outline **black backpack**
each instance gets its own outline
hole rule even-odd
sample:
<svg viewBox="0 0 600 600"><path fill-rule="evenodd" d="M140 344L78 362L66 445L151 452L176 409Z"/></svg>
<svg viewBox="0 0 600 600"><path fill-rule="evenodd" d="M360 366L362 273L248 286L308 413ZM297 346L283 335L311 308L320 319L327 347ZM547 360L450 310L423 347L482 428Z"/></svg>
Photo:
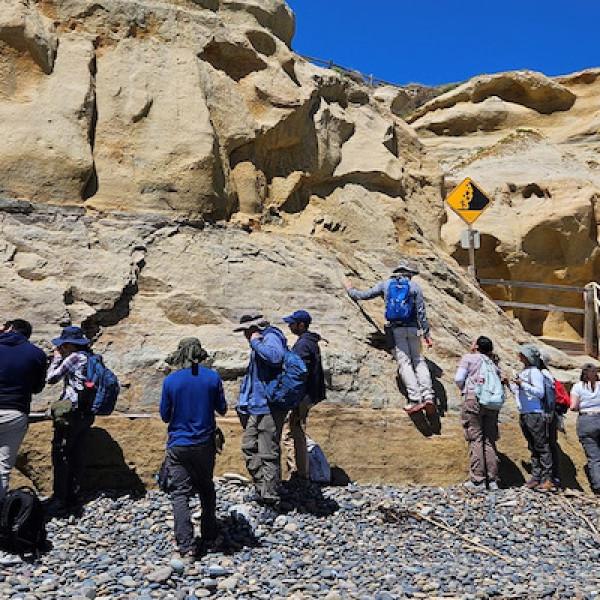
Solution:
<svg viewBox="0 0 600 600"><path fill-rule="evenodd" d="M35 491L26 486L7 492L0 508L0 544L4 549L21 555L28 554L39 555L45 548L47 544L46 522L43 507Z"/></svg>

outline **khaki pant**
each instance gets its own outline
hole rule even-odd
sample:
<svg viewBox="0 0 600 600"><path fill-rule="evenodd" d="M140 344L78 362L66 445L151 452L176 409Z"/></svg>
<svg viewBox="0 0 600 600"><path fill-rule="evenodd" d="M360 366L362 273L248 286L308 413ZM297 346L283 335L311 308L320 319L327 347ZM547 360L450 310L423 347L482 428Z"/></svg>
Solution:
<svg viewBox="0 0 600 600"><path fill-rule="evenodd" d="M419 403L434 399L435 395L433 389L430 372L425 359L421 352L421 340L418 329L414 327L397 327L392 328L394 351L400 377L406 388L409 403Z"/></svg>
<svg viewBox="0 0 600 600"><path fill-rule="evenodd" d="M498 482L498 459L496 447L496 443L499 437L498 426L499 411L491 410L480 406L475 399L465 399L461 413L461 417L466 440L469 445L470 469L470 480L477 484L488 482Z"/></svg>
<svg viewBox="0 0 600 600"><path fill-rule="evenodd" d="M285 424L283 438L286 451L286 460L289 473L307 480L310 478L309 465L309 457L307 448L306 433L306 426L308 414L312 405L308 400L304 400L295 408L291 412Z"/></svg>
<svg viewBox="0 0 600 600"><path fill-rule="evenodd" d="M244 455L248 471L252 477L258 493L262 498L270 500L277 500L279 495L279 486L281 478L281 471L280 467L281 451L280 445L283 426L288 411L273 410L267 415L244 415L241 420L244 427L244 431L242 439L242 451Z"/></svg>
<svg viewBox="0 0 600 600"><path fill-rule="evenodd" d="M0 500L4 497L8 489L11 471L15 464L20 446L28 428L28 415L17 411L0 411Z"/></svg>

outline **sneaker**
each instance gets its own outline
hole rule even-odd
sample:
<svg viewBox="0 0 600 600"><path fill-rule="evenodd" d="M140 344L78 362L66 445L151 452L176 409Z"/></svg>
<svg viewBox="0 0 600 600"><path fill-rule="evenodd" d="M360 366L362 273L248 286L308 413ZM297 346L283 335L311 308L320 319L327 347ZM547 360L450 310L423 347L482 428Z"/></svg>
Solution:
<svg viewBox="0 0 600 600"><path fill-rule="evenodd" d="M524 488L525 487L532 490L537 488L540 484L541 483L537 480L532 478L527 482L524 484Z"/></svg>
<svg viewBox="0 0 600 600"><path fill-rule="evenodd" d="M467 481L462 484L463 488L464 488L470 491L481 491L485 490L485 483L477 483L470 480L468 481Z"/></svg>
<svg viewBox="0 0 600 600"><path fill-rule="evenodd" d="M412 414L421 411L425 408L425 404L423 403L409 403L404 409L408 414Z"/></svg>
<svg viewBox="0 0 600 600"><path fill-rule="evenodd" d="M429 399L424 402L424 409L426 414L428 418L434 417L437 413L437 408L433 400Z"/></svg>
<svg viewBox="0 0 600 600"><path fill-rule="evenodd" d="M554 484L551 480L547 480L535 487L535 491L544 492L552 492L556 491L556 488Z"/></svg>
<svg viewBox="0 0 600 600"><path fill-rule="evenodd" d="M488 485L488 490L494 492L499 490L499 486L497 482L495 481L490 481Z"/></svg>

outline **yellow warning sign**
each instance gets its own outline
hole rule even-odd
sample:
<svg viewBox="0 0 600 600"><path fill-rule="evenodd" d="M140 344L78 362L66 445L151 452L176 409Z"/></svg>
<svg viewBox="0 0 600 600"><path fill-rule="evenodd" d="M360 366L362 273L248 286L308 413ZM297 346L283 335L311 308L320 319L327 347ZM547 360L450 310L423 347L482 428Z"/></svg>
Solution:
<svg viewBox="0 0 600 600"><path fill-rule="evenodd" d="M462 219L469 225L475 222L483 212L490 206L492 202L485 192L473 182L470 178L466 178L447 196L446 202L451 209Z"/></svg>

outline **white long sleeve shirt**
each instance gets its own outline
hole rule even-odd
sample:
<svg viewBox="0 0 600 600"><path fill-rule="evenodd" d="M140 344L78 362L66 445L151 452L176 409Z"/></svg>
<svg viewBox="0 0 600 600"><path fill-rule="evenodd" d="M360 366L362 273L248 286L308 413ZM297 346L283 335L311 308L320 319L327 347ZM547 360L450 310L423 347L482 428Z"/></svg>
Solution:
<svg viewBox="0 0 600 600"><path fill-rule="evenodd" d="M519 410L521 414L534 413L543 413L542 401L545 393L544 384L544 377L540 369L533 367L528 367L521 372L519 376L522 385L511 384L511 388L515 396Z"/></svg>

